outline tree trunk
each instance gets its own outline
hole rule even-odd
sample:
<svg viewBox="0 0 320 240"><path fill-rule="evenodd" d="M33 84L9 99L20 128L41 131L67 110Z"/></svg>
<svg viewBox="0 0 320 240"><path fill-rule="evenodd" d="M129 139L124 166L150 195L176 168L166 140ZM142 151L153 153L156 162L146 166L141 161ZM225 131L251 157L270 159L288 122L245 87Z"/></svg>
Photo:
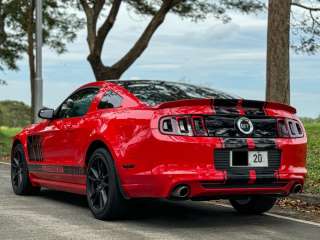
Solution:
<svg viewBox="0 0 320 240"><path fill-rule="evenodd" d="M101 59L101 56L104 43L109 32L112 28L114 24L122 2L118 0L114 1L108 17L100 28L96 37L96 20L98 19L98 15L94 14L93 9L84 1L80 1L87 16L87 24L88 32L87 41L89 46L90 52L89 56L87 58L91 66L97 81L106 80L119 79L130 66L141 56L148 46L151 39L156 31L162 24L168 12L172 9L174 5L180 2L175 0L164 0L159 9L154 15L145 30L130 50L116 63L110 66L104 65Z"/></svg>
<svg viewBox="0 0 320 240"><path fill-rule="evenodd" d="M28 52L29 70L30 81L31 97L31 122L34 123L36 122L36 119L34 118L35 114L35 78L36 74L35 69L35 59L33 47L28 46ZM29 42L29 38L28 36L28 40Z"/></svg>
<svg viewBox="0 0 320 240"><path fill-rule="evenodd" d="M124 71L119 71L118 69L111 67L106 66L102 63L101 58L100 56L94 56L90 54L87 58L90 64L96 79L96 81L111 80L116 80L120 78Z"/></svg>
<svg viewBox="0 0 320 240"><path fill-rule="evenodd" d="M268 31L267 63L267 75L266 98L267 101L280 102L278 103L290 104L290 13L292 0L269 0L269 8Z"/></svg>
<svg viewBox="0 0 320 240"><path fill-rule="evenodd" d="M34 45L34 1L31 1L30 6L28 6L27 13L28 18L27 29L27 37L28 47L27 52L29 65L29 69L31 96L31 122L35 124L36 120L34 117L35 115L35 81L36 73L35 66Z"/></svg>

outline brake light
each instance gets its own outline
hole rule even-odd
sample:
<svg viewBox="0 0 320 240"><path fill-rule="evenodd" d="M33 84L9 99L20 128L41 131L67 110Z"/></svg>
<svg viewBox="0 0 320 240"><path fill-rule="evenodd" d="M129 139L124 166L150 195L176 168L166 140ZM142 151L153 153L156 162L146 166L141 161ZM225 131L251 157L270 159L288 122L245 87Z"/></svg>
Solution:
<svg viewBox="0 0 320 240"><path fill-rule="evenodd" d="M279 119L278 122L278 133L279 137L290 138L299 138L304 136L304 133L303 128L299 121L291 119L286 118L284 119Z"/></svg>
<svg viewBox="0 0 320 240"><path fill-rule="evenodd" d="M169 117L165 117L160 120L160 129L161 133L170 135L191 136L208 136L208 133L205 124L204 118L201 116L173 116Z"/></svg>
<svg viewBox="0 0 320 240"><path fill-rule="evenodd" d="M206 126L205 127L205 122L203 117L201 117L195 116L197 117L192 117L193 127L194 132L195 136L208 136L208 132Z"/></svg>

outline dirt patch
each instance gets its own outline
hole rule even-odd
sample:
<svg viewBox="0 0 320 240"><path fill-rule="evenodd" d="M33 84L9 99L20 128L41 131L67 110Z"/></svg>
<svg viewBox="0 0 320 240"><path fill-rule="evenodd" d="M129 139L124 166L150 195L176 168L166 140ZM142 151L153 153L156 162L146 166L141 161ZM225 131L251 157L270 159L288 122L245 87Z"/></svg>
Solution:
<svg viewBox="0 0 320 240"><path fill-rule="evenodd" d="M273 210L273 212L277 212L282 214L283 215L293 216L307 220L311 220L320 223L320 204L311 204L305 201L298 199L287 198L283 198L278 200L277 205Z"/></svg>

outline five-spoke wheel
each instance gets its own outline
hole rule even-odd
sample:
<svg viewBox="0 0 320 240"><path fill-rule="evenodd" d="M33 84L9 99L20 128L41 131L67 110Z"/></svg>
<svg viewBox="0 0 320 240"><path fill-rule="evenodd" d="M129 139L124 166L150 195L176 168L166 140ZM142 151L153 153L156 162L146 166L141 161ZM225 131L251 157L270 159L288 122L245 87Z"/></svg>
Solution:
<svg viewBox="0 0 320 240"><path fill-rule="evenodd" d="M122 217L125 213L127 202L121 193L118 180L111 155L106 149L100 148L95 151L91 156L89 162L87 172L87 196L88 204L93 214L97 219L106 220L116 219Z"/></svg>
<svg viewBox="0 0 320 240"><path fill-rule="evenodd" d="M18 195L26 195L38 193L40 189L40 187L34 186L33 187L30 181L27 164L25 158L23 147L21 144L17 144L14 148L12 152L11 163L11 179L13 191Z"/></svg>
<svg viewBox="0 0 320 240"><path fill-rule="evenodd" d="M11 166L12 172L12 184L14 188L18 188L21 186L23 179L23 174L24 168L23 166L21 153L19 151L15 151L13 155L13 158Z"/></svg>
<svg viewBox="0 0 320 240"><path fill-rule="evenodd" d="M88 189L89 199L92 205L95 209L100 210L104 209L106 205L108 200L109 190L109 179L108 168L104 161L100 158L102 157L98 155L92 160L92 163L90 169L88 169L88 176L87 174L88 182Z"/></svg>

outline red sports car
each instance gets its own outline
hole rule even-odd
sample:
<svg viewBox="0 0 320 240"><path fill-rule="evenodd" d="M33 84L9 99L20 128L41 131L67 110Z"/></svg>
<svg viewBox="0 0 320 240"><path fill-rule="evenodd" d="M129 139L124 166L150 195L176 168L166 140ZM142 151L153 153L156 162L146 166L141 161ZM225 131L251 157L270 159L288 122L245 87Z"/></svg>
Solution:
<svg viewBox="0 0 320 240"><path fill-rule="evenodd" d="M86 195L90 209L97 219L113 219L124 215L129 199L144 198L157 198L177 200L195 200L228 199L236 210L243 213L260 213L270 210L278 197L302 191L306 172L306 135L303 125L296 115L296 110L290 106L274 103L246 100L212 89L185 84L162 81L134 80L136 81L104 81L91 83L81 87L69 96L56 110L50 109L41 109L39 115L44 121L27 127L15 137L12 149L12 184L14 192L19 195L35 193L42 187Z"/></svg>

